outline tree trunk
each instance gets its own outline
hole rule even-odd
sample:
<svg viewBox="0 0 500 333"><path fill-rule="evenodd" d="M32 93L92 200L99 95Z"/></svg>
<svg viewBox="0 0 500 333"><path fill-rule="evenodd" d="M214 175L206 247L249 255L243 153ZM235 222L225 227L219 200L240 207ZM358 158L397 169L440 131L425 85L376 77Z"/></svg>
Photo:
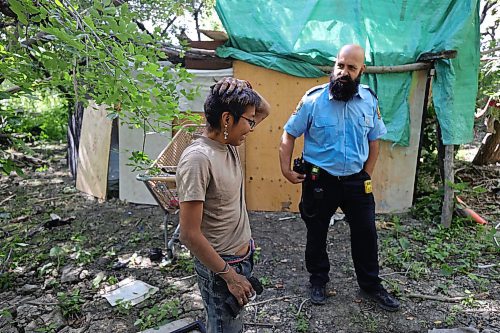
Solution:
<svg viewBox="0 0 500 333"><path fill-rule="evenodd" d="M76 180L78 157L79 145L81 133L81 129L83 117L84 107L82 102L77 102L76 108L73 103L69 103L69 114L67 136L68 145L67 150L67 159L68 165L74 180Z"/></svg>
<svg viewBox="0 0 500 333"><path fill-rule="evenodd" d="M439 121L437 121L436 129L437 131L437 143L438 161L438 165L440 177L441 181L445 181L444 161L445 157L445 145L443 144L442 137L442 133Z"/></svg>
<svg viewBox="0 0 500 333"><path fill-rule="evenodd" d="M454 150L454 145L444 145L444 177L443 184L444 192L442 209L441 220L441 224L446 228L450 227L452 221L454 205L454 195L452 185L454 182L454 172L453 168Z"/></svg>
<svg viewBox="0 0 500 333"><path fill-rule="evenodd" d="M500 161L500 121L494 119L493 124L493 133L488 133L486 134L484 142L480 147L477 153L472 162L473 164L478 165L483 165L492 164Z"/></svg>

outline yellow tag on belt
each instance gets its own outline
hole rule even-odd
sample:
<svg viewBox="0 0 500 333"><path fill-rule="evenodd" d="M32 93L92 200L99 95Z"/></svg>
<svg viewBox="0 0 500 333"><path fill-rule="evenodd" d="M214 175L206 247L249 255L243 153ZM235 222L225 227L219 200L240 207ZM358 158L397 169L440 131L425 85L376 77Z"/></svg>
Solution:
<svg viewBox="0 0 500 333"><path fill-rule="evenodd" d="M364 183L365 192L366 194L371 193L372 193L372 185L371 180L365 180Z"/></svg>

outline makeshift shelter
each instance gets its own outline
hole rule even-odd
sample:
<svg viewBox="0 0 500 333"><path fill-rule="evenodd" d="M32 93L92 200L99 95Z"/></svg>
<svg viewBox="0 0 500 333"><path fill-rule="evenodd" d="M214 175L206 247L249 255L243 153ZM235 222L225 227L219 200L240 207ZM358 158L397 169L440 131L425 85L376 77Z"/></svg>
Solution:
<svg viewBox="0 0 500 333"><path fill-rule="evenodd" d="M328 81L328 73L341 46L345 44L356 43L364 47L368 67L362 81L370 85L378 94L380 109L388 130L381 147L381 152L374 176L374 189L378 212L400 212L411 208L420 147L423 118L432 81L432 97L442 132L442 141L446 146L445 171L447 180L453 180L452 162L454 145L471 141L479 64L479 0L418 1L406 0L396 4L387 0L307 0L295 1L257 0L250 2L231 0L217 0L216 10L228 34L228 41L215 52L196 49L186 52L198 65L211 64L224 68L233 61L232 73L237 78L249 80L272 105L271 116L247 138L245 149L245 169L247 205L249 209L271 211L288 210L297 211L300 187L288 183L279 171L278 147L284 124L305 92L311 87ZM444 222L451 221L452 191L447 184L443 212ZM168 138L153 139L159 150L167 144ZM203 90L197 105L193 110L202 111L201 102L207 94ZM141 202L142 194L130 198L120 197L135 202ZM294 155L299 156L302 147L299 140ZM121 150L138 143L121 143ZM171 50L171 57L178 57L177 51ZM128 174L126 182L136 182ZM130 193L124 189L119 193ZM130 184L136 190L138 185Z"/></svg>
<svg viewBox="0 0 500 333"><path fill-rule="evenodd" d="M144 152L154 159L169 143L173 134L171 130L163 133L152 132L144 133L142 129L130 127L126 124L122 124L118 118L114 122L108 118L106 107L90 103L89 107L81 112L81 127L78 131L78 150L74 144L72 150L79 160L75 163L76 187L80 190L101 199L106 199L113 184L117 186L117 191L120 199L135 203L156 205L156 202L146 187L141 183L137 181L136 177L141 171L133 169L129 164L129 159L132 151L141 151L144 147ZM218 79L228 76L233 76L233 68L217 69L211 69L210 62L207 66L205 62L192 64L188 66L209 69L187 69L193 76L191 85L198 87L200 94L193 100L182 99L179 106L182 111L188 110L202 115L204 100L214 79ZM219 59L219 64L225 62L225 66L216 67L227 67L228 62L223 59Z"/></svg>
<svg viewBox="0 0 500 333"><path fill-rule="evenodd" d="M306 90L312 86L326 81L324 69L332 66L339 48L344 44L357 43L365 48L366 60L369 69L364 79L378 94L381 112L388 129L374 177L376 185L374 191L378 200L378 210L384 212L403 211L411 207L419 147L423 111L429 90L431 71L435 74L432 97L443 135L442 140L447 147L447 161L453 145L471 141L479 59L479 47L478 0L444 1L425 1L409 0L396 3L385 0L340 0L336 1L318 0L285 2L273 0L245 2L233 0L218 0L216 9L230 40L216 51L219 56L242 60L234 63L234 76L252 82L273 105L272 116L247 139L247 162L246 167L248 208L257 210L297 209L298 188L287 184L279 172L277 147L284 123ZM447 178L452 179L452 170L448 164Z"/></svg>

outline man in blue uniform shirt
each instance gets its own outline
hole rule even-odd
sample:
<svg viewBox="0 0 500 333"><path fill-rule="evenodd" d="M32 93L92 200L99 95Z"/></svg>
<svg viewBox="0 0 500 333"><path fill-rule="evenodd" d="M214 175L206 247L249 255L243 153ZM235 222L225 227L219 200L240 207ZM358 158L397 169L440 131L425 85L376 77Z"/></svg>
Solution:
<svg viewBox="0 0 500 333"><path fill-rule="evenodd" d="M387 132L378 110L377 98L368 86L358 84L366 67L364 63L364 50L358 45L346 45L340 50L330 78L330 83L312 88L303 97L296 110L285 125L280 147L280 161L282 174L293 184L302 183L302 194L299 210L307 228L307 239L305 257L307 270L310 274L311 300L313 304L326 304L326 293L325 286L329 280L330 265L326 245L327 235L330 219L339 206L345 214L350 227L352 256L358 283L364 296L374 300L385 310L394 311L399 309L399 302L383 288L379 274L377 235L375 225L375 204L371 188L371 178L379 152L378 139ZM304 134L304 145L303 158L305 162L305 170L296 172L290 166L295 139Z"/></svg>

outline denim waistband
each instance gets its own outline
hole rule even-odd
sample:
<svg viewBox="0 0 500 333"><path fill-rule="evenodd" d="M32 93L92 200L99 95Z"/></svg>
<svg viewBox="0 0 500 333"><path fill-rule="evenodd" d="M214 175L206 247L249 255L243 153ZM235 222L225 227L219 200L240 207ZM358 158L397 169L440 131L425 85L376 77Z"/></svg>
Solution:
<svg viewBox="0 0 500 333"><path fill-rule="evenodd" d="M221 255L221 258L229 264L235 264L241 262L250 258L253 254L255 250L255 246L253 238L249 240L249 245L248 250L246 254L241 256L233 255Z"/></svg>

